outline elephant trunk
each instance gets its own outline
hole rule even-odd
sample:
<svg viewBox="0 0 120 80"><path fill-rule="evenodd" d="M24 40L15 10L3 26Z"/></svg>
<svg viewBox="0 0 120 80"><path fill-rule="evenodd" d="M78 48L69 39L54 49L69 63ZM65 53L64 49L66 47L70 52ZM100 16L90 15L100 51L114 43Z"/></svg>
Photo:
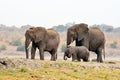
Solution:
<svg viewBox="0 0 120 80"><path fill-rule="evenodd" d="M65 54L64 55L64 60L67 60L67 58Z"/></svg>
<svg viewBox="0 0 120 80"><path fill-rule="evenodd" d="M73 38L69 38L71 39L67 38L67 46L68 46L74 41Z"/></svg>
<svg viewBox="0 0 120 80"><path fill-rule="evenodd" d="M67 46L70 45L70 42L67 38Z"/></svg>
<svg viewBox="0 0 120 80"><path fill-rule="evenodd" d="M74 36L70 36L70 33L67 33L67 45L69 45L77 38Z"/></svg>
<svg viewBox="0 0 120 80"><path fill-rule="evenodd" d="M25 47L26 55L26 59L30 58L29 57L29 53L28 50L29 52L28 48L31 41L32 40L28 40L26 39L25 43Z"/></svg>
<svg viewBox="0 0 120 80"><path fill-rule="evenodd" d="M70 45L71 41L71 37L69 31L67 33L67 45Z"/></svg>

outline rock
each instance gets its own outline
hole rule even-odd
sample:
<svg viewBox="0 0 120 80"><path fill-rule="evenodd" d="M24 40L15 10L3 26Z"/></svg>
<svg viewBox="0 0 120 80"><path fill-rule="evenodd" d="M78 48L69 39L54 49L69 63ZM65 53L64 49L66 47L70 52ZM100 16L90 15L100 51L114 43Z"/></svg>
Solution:
<svg viewBox="0 0 120 80"><path fill-rule="evenodd" d="M0 64L5 67L7 68L11 68L14 67L14 63L10 60L12 59L4 58L0 58Z"/></svg>

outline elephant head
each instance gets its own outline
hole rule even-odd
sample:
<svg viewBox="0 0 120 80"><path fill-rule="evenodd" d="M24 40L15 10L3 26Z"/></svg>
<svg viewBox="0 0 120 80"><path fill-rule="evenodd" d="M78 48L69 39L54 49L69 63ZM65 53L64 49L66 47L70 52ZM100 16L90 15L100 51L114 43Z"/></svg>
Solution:
<svg viewBox="0 0 120 80"><path fill-rule="evenodd" d="M89 31L88 26L88 25L84 23L80 23L82 24L76 24L69 28L68 27L67 34L67 47L69 45L75 40L79 41L84 40L85 36L86 38L88 34L88 29Z"/></svg>
<svg viewBox="0 0 120 80"><path fill-rule="evenodd" d="M41 27L33 27L31 28L30 28L26 31L25 36L25 40L26 38L25 43L26 57L27 58L29 58L28 53L28 47L32 40L34 43L37 43L41 41L42 39L43 41L45 37L47 32L45 28Z"/></svg>
<svg viewBox="0 0 120 80"><path fill-rule="evenodd" d="M68 47L64 53L64 58L63 56L64 60L67 60L67 56L69 59L72 55L72 54L69 48Z"/></svg>
<svg viewBox="0 0 120 80"><path fill-rule="evenodd" d="M75 27L70 27L67 31L67 46L71 44L76 38L77 37L76 32L76 31Z"/></svg>

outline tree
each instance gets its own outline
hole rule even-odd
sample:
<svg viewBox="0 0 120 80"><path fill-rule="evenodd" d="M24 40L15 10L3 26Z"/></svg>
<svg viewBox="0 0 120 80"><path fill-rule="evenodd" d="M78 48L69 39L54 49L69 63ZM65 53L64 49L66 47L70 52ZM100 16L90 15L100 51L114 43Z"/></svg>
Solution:
<svg viewBox="0 0 120 80"><path fill-rule="evenodd" d="M117 48L117 42L115 41L109 45L111 46L109 47L113 48Z"/></svg>
<svg viewBox="0 0 120 80"><path fill-rule="evenodd" d="M15 46L20 46L22 44L20 40L21 39L16 39L18 40L14 40L9 44Z"/></svg>
<svg viewBox="0 0 120 80"><path fill-rule="evenodd" d="M17 47L17 51L25 51L25 47L26 46L22 45Z"/></svg>
<svg viewBox="0 0 120 80"><path fill-rule="evenodd" d="M67 47L64 43L61 47L61 52L65 52L65 51Z"/></svg>
<svg viewBox="0 0 120 80"><path fill-rule="evenodd" d="M62 25L58 25L53 27L56 31L60 32L64 32L65 31L70 27L76 23L74 22L72 23L67 23L64 25L60 24Z"/></svg>
<svg viewBox="0 0 120 80"><path fill-rule="evenodd" d="M6 50L6 46L4 45L0 45L0 52L2 50Z"/></svg>

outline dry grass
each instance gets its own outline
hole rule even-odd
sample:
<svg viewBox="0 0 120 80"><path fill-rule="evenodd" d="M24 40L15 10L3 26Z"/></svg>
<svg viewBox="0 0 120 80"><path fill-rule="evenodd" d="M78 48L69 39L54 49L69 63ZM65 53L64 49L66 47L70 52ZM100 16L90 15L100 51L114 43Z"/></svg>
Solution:
<svg viewBox="0 0 120 80"><path fill-rule="evenodd" d="M0 68L0 80L119 80L120 78L120 63L119 62L114 64L114 67L112 64L106 63L101 63L89 62L87 63L83 62L79 62L63 61L55 61L57 62L51 61L46 61L32 60L18 59L12 59L13 61L16 60L15 66L12 68L6 69ZM28 66L28 64L31 65L36 65L36 63L40 65L35 67ZM119 66L119 67L115 67L115 65L118 66ZM24 62L22 63L18 63L20 62ZM28 63L31 62L31 64ZM18 65L19 64L19 67Z"/></svg>

